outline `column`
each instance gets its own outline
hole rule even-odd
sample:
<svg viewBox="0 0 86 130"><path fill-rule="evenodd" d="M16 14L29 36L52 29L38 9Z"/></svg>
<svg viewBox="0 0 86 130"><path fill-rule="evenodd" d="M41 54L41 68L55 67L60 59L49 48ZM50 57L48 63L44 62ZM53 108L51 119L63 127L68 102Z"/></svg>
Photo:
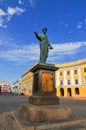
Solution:
<svg viewBox="0 0 86 130"><path fill-rule="evenodd" d="M64 76L64 84L62 85L66 86L67 85L67 81L66 76L67 72L65 71L63 72Z"/></svg>
<svg viewBox="0 0 86 130"><path fill-rule="evenodd" d="M55 75L56 87L60 86L60 82L59 75L59 71L57 71L56 70Z"/></svg>
<svg viewBox="0 0 86 130"><path fill-rule="evenodd" d="M72 68L70 72L71 72L71 86L75 85L74 80L74 70Z"/></svg>
<svg viewBox="0 0 86 130"><path fill-rule="evenodd" d="M81 80L81 72L79 67L78 70L78 79L79 85L82 85Z"/></svg>

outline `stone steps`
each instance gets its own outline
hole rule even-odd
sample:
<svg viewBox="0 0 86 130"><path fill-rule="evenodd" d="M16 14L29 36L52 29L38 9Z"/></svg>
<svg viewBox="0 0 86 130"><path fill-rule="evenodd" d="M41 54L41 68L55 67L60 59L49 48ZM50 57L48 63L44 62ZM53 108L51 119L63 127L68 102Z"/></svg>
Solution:
<svg viewBox="0 0 86 130"><path fill-rule="evenodd" d="M86 118L85 120L83 119L79 120L81 119L77 120L75 120L71 121L73 120L69 121L62 122L56 123L49 123L36 126L36 130L86 130Z"/></svg>
<svg viewBox="0 0 86 130"><path fill-rule="evenodd" d="M10 111L12 112L7 113L9 112L5 112L1 115L0 116L0 130L34 130L34 127L30 124L32 123L28 123L30 122L25 119L20 116L22 115L20 115L16 112Z"/></svg>
<svg viewBox="0 0 86 130"><path fill-rule="evenodd" d="M0 115L0 130L5 130L5 125L2 118L3 118L3 115Z"/></svg>
<svg viewBox="0 0 86 130"><path fill-rule="evenodd" d="M8 130L21 130L16 121L14 117L9 113L3 113L3 121L5 125L5 129Z"/></svg>
<svg viewBox="0 0 86 130"><path fill-rule="evenodd" d="M86 119L81 118L77 119L74 119L69 121L69 120L66 121L52 122L43 123L45 122L36 123L38 122L32 124L26 119L21 116L18 112L10 111L12 112L4 112L4 113L0 115L0 130L86 130Z"/></svg>

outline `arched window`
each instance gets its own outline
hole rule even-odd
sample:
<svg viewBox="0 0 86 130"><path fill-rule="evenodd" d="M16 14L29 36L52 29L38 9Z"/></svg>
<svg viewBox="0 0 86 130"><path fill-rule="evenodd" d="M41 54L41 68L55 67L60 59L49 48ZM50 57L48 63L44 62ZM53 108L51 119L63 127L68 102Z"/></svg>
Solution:
<svg viewBox="0 0 86 130"><path fill-rule="evenodd" d="M80 94L79 89L80 88L75 88L75 94L78 95Z"/></svg>
<svg viewBox="0 0 86 130"><path fill-rule="evenodd" d="M64 89L62 88L60 88L60 95L63 96L64 96Z"/></svg>
<svg viewBox="0 0 86 130"><path fill-rule="evenodd" d="M72 96L71 89L72 88L68 88L67 91L68 95L67 93L68 96Z"/></svg>

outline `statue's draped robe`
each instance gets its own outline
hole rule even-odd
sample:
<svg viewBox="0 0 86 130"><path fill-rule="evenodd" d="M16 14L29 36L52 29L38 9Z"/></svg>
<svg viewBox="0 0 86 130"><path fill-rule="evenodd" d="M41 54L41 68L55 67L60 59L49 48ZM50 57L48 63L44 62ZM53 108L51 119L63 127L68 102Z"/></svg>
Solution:
<svg viewBox="0 0 86 130"><path fill-rule="evenodd" d="M40 63L45 63L48 56L49 48L50 47L52 46L49 44L48 37L44 34L40 34L42 35L38 35L40 39Z"/></svg>

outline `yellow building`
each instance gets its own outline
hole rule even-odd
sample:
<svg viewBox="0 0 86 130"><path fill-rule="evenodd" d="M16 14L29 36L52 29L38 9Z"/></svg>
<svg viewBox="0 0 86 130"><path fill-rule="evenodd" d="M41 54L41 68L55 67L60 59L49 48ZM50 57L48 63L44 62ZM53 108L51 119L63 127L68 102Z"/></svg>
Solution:
<svg viewBox="0 0 86 130"><path fill-rule="evenodd" d="M56 72L56 77L54 78L56 78L55 82L56 81L57 96L61 96L68 97L70 96L75 97L86 97L86 59L82 60L81 60L73 62L61 64L57 64L55 65L59 68ZM22 89L22 93L23 93L28 96L30 96L32 93L33 78L33 74L29 71L31 69L28 69L22 76L21 81Z"/></svg>
<svg viewBox="0 0 86 130"><path fill-rule="evenodd" d="M33 79L33 74L31 72L30 73L28 69L22 76L21 79L22 92L25 96L29 96L32 95L32 91Z"/></svg>
<svg viewBox="0 0 86 130"><path fill-rule="evenodd" d="M33 74L34 73L30 72L31 67L32 68L37 64L39 63L36 63L32 66L27 70L25 70L27 71L23 73L21 77L21 89L22 87L21 93L22 93L26 96L31 96L32 95L33 81Z"/></svg>
<svg viewBox="0 0 86 130"><path fill-rule="evenodd" d="M81 60L74 62L66 63L62 64L58 64L55 66L59 67L58 71L56 73L56 81L57 95L60 96L69 97L67 96L77 97L75 96L80 97L86 97L86 59L82 60Z"/></svg>

